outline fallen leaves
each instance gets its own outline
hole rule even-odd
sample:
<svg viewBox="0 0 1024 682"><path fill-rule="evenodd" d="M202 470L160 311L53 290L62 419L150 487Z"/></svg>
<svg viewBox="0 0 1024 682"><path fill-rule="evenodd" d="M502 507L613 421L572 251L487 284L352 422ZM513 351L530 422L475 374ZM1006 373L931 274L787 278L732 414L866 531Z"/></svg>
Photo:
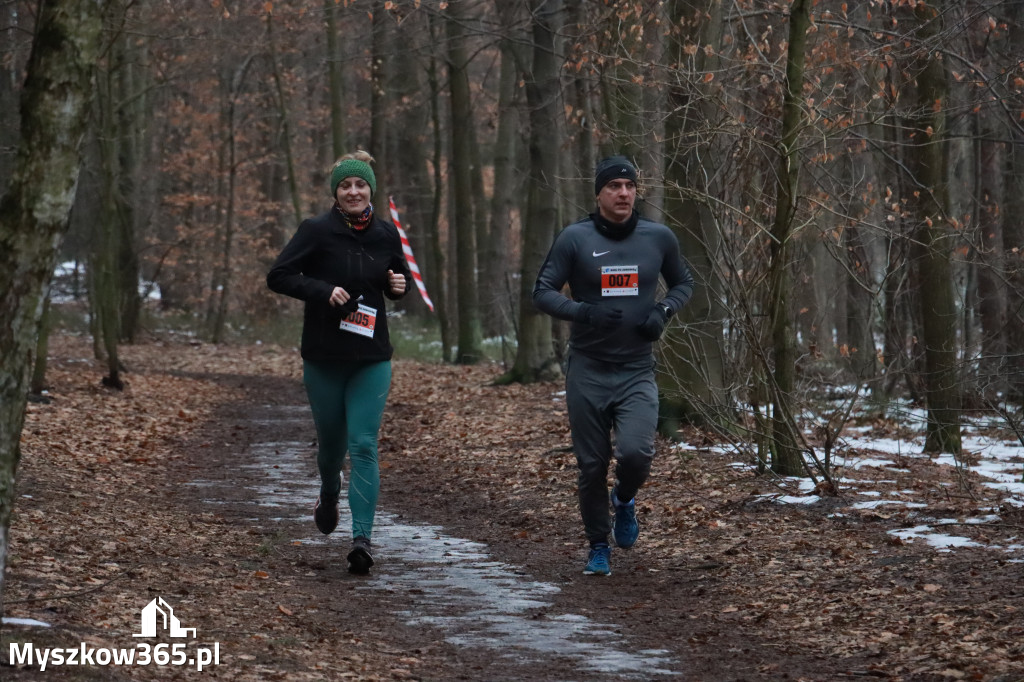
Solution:
<svg viewBox="0 0 1024 682"><path fill-rule="evenodd" d="M316 630L303 594L288 585L288 571L318 574L324 561L272 568L255 550L260 540L205 509L184 511L162 499L173 467L191 469L222 450L243 449L247 435L233 428L215 429L218 406L251 399L237 381L217 381L215 377L263 374L300 379L297 353L271 348L142 345L124 348L132 379L123 394L99 388L100 368L67 359L88 354L87 343L56 339L49 380L54 402L30 406L23 438L23 459L14 524L7 596L13 615L36 615L74 623L99 638L130 637L150 590L174 585L173 602L193 618L188 624L232 634L232 659L263 680L268 644L313 680L325 646L345 646L323 670L343 661L354 678L424 678L432 660L419 652L380 653L381 634ZM759 500L777 485L711 450L710 435L693 431L685 439L700 446L675 449L660 439L653 472L639 499L642 539L616 569L616 599L623 611L661 621L667 612L679 618L653 631L671 646L711 647L715 651L759 643L795 678L825 676L799 656L842 662L842 670L870 677L976 679L1013 676L1023 664L1019 569L993 548L943 554L886 533L907 521L907 510L862 510L833 515L834 507L780 507ZM498 367L424 366L398 360L381 442L382 506L487 541L502 558L528 555L530 574L573 588L583 544L574 494L576 471L560 384L492 386ZM857 472L874 490L886 486L907 501L927 503L936 518L968 518L975 502L949 495L950 470L931 461L906 459L902 471ZM996 546L1018 531L1024 512L1004 509L1005 529L964 527ZM303 543L283 539L277 548L300 553ZM887 436L897 427L881 420L870 427Z"/></svg>

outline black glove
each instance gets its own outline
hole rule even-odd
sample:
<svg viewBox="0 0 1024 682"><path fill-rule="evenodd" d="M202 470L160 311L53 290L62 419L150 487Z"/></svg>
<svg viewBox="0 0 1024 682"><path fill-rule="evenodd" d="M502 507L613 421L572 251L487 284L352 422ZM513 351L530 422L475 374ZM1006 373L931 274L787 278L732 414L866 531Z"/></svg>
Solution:
<svg viewBox="0 0 1024 682"><path fill-rule="evenodd" d="M638 325L637 330L640 336L646 340L653 342L658 340L662 335L669 318L669 311L666 305L662 303L657 303L649 313L645 321Z"/></svg>
<svg viewBox="0 0 1024 682"><path fill-rule="evenodd" d="M623 314L622 310L615 308L609 308L602 306L591 304L583 304L582 313L580 321L604 330L613 330L619 328L623 322Z"/></svg>
<svg viewBox="0 0 1024 682"><path fill-rule="evenodd" d="M362 295L357 296L352 296L343 304L338 308L343 318L345 318L358 309L358 305L364 300Z"/></svg>

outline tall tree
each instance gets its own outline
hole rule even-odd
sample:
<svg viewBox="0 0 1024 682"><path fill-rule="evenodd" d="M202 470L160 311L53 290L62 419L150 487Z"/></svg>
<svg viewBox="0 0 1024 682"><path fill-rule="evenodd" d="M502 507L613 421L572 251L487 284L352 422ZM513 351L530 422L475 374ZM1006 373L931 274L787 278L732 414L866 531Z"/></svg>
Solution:
<svg viewBox="0 0 1024 682"><path fill-rule="evenodd" d="M723 305L724 295L717 260L722 241L710 205L716 189L705 180L710 175L701 160L713 154L713 134L716 109L713 104L714 86L703 75L717 71L723 30L721 2L692 2L675 0L668 5L670 33L668 51L675 66L668 89L669 106L672 112L666 123L665 197L664 206L666 219L678 236L681 250L692 270L696 285L693 298L678 316L685 331L671 329L660 344L666 370L659 374L661 429L669 437L675 436L680 421L726 423L731 421L725 387L725 352L722 331L726 313Z"/></svg>
<svg viewBox="0 0 1024 682"><path fill-rule="evenodd" d="M448 42L448 64L451 122L451 168L453 199L454 237L456 241L457 265L456 281L458 324L458 346L455 361L461 364L474 364L482 358L477 263L476 233L472 176L474 164L472 146L469 135L474 124L468 70L470 57L466 44L466 0L454 0L448 4L445 23Z"/></svg>
<svg viewBox="0 0 1024 682"><path fill-rule="evenodd" d="M345 153L347 149L346 129L343 102L345 97L337 36L337 15L340 10L339 4L334 0L324 0L325 28L327 40L328 93L330 114L331 146L333 159L337 159Z"/></svg>
<svg viewBox="0 0 1024 682"><path fill-rule="evenodd" d="M275 97L280 123L280 129L279 136L285 159L288 186L296 225L301 222L303 215L293 152L292 147L292 133L289 118L288 103L291 99L285 92L274 30L274 17L272 9L266 12L267 41L273 76Z"/></svg>
<svg viewBox="0 0 1024 682"><path fill-rule="evenodd" d="M125 31L119 31L112 41L106 60L98 66L96 104L93 118L97 152L98 204L89 221L93 235L89 257L90 309L95 318L94 333L99 335L95 343L107 365L107 375L102 379L105 385L119 389L123 387L118 346L120 341L133 339L141 307L138 290L139 266L135 245L133 184L138 155L136 140L143 123L140 116L133 115L140 99L132 90L130 46ZM122 15L125 10L118 7L110 11Z"/></svg>
<svg viewBox="0 0 1024 682"><path fill-rule="evenodd" d="M769 266L769 317L772 333L773 470L780 475L803 475L804 467L794 431L795 345L789 301L791 294L790 268L797 208L799 174L801 162L797 147L799 134L804 124L804 106L803 91L807 37L811 0L795 0L790 8L789 34L778 168L776 183L775 215L771 229L771 258Z"/></svg>
<svg viewBox="0 0 1024 682"><path fill-rule="evenodd" d="M222 343L229 305L229 294L232 282L232 262L235 243L235 237L237 200L236 189L238 185L239 167L238 149L240 132L238 111L239 101L245 78L254 56L249 55L238 65L231 80L231 88L226 98L223 115L226 125L224 144L226 148L222 167L225 184L224 199L225 204L222 231L222 240L219 253L220 263L215 272L211 294L211 310L213 314L209 326L210 340L214 343Z"/></svg>
<svg viewBox="0 0 1024 682"><path fill-rule="evenodd" d="M102 19L109 3L101 0L49 0L40 3L36 33L20 101L21 139L7 192L0 201L0 319L5 320L0 326L0 617L3 613L2 598L16 472L20 454L20 436L24 421L28 382L46 289L51 278L73 200L80 166L80 148L87 126L93 87L94 68L100 52Z"/></svg>
<svg viewBox="0 0 1024 682"><path fill-rule="evenodd" d="M556 182L558 165L557 152L559 147L557 130L552 123L559 114L559 67L556 42L562 5L561 0L531 0L533 51L531 75L527 82L527 101L530 119L528 198L527 212L523 227L523 251L520 277L519 342L514 366L506 376L508 380L527 382L553 378L560 374L553 351L550 319L535 308L532 302L532 288L551 242L558 217L557 201L559 190Z"/></svg>
<svg viewBox="0 0 1024 682"><path fill-rule="evenodd" d="M451 322L449 289L450 285L444 247L440 232L440 226L444 187L443 174L445 129L443 120L441 98L442 87L439 74L438 60L432 52L428 61L427 77L433 134L433 152L431 160L433 168L433 191L431 216L427 226L427 284L434 293L433 298L440 326L442 360L446 362L452 357L453 341L453 331ZM431 15L427 21L432 43L438 44L442 29L437 26L438 21ZM432 280L429 273L434 273Z"/></svg>
<svg viewBox="0 0 1024 682"><path fill-rule="evenodd" d="M928 418L925 451L960 453L960 394L957 367L957 314L952 285L952 240L947 188L947 163L948 131L945 107L948 91L947 67L939 52L939 43L942 39L945 2L941 1L917 4L912 13L916 22L915 35L919 45L916 63L911 65L914 77L913 96L913 110L907 115L908 138L908 169L914 189L907 201L915 224L911 253L919 272L919 287L926 369L925 381Z"/></svg>
<svg viewBox="0 0 1024 682"><path fill-rule="evenodd" d="M582 0L566 0L566 32L568 44L568 70L571 80L567 96L571 109L569 120L569 136L573 141L572 154L575 164L569 168L572 181L567 195L574 208L565 218L583 215L590 210L594 203L592 184L587 180L595 167L594 117L592 88L593 60L586 47L588 41L585 6Z"/></svg>
<svg viewBox="0 0 1024 682"><path fill-rule="evenodd" d="M1020 123L1024 118L1024 99L1020 96L1024 89L1024 79L1015 87L1016 98L1011 100L1010 113L1018 122L1008 126L1009 143L1004 155L1003 170L1005 181L1005 205L999 214L1002 227L1002 251L1006 255L1007 279L1007 338L1016 340L1014 346L1007 349L1007 379L1010 385L1010 395L1017 400L1024 398L1024 349L1020 346L1024 338L1024 223L1019 219L1024 213L1024 128ZM1024 46L1024 3L1010 3L1006 8L1008 27L1007 46ZM1019 64L1019 54L1010 51L1009 58ZM1024 78L1024 74L1018 65L1019 77Z"/></svg>
<svg viewBox="0 0 1024 682"><path fill-rule="evenodd" d="M511 306L516 298L507 295L513 285L508 276L515 264L508 256L512 251L512 236L514 201L520 182L516 172L516 161L519 155L520 140L519 79L529 58L520 56L525 39L517 29L523 5L520 1L496 0L495 8L505 29L499 40L500 70L497 110L498 119L493 159L494 175L488 234L483 250L483 270L494 283L489 294L490 300L484 303L484 321L488 335L506 333L508 326L507 322L516 312Z"/></svg>
<svg viewBox="0 0 1024 682"><path fill-rule="evenodd" d="M389 118L391 103L390 74L389 65L391 61L390 49L391 27L392 22L386 6L392 4L379 0L374 0L371 7L372 19L372 34L370 76L370 121L369 152L375 157L377 170L376 206L386 215L386 198L389 192L394 172L391 166L391 140Z"/></svg>

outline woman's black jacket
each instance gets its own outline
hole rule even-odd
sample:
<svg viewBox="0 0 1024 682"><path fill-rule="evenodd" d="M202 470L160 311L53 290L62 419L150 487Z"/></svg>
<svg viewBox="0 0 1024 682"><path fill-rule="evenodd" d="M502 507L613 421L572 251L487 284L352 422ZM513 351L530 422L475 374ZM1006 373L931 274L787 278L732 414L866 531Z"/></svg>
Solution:
<svg viewBox="0 0 1024 682"><path fill-rule="evenodd" d="M390 292L387 270L406 276L406 293L412 285L411 274L404 259L397 228L374 215L369 226L361 231L353 230L336 207L329 212L303 221L295 234L279 255L267 276L267 284L272 291L305 301L301 356L308 361L352 361L367 362L389 360L393 353L389 336L384 300L385 295L393 300L401 297ZM335 286L343 287L352 297L363 296L362 304L374 308L377 314L373 338L362 336L338 328L344 314L328 302Z"/></svg>

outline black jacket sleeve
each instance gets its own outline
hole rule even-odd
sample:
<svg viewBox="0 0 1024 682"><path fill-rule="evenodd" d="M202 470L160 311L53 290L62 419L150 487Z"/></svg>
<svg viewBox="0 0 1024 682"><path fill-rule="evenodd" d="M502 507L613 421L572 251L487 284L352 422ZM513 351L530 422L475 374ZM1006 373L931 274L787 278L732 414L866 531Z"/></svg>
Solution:
<svg viewBox="0 0 1024 682"><path fill-rule="evenodd" d="M316 227L311 221L307 220L301 223L296 233L284 248L269 271L266 279L268 287L274 292L309 302L327 303L335 287L327 282L304 275L304 263L319 248L315 237Z"/></svg>

